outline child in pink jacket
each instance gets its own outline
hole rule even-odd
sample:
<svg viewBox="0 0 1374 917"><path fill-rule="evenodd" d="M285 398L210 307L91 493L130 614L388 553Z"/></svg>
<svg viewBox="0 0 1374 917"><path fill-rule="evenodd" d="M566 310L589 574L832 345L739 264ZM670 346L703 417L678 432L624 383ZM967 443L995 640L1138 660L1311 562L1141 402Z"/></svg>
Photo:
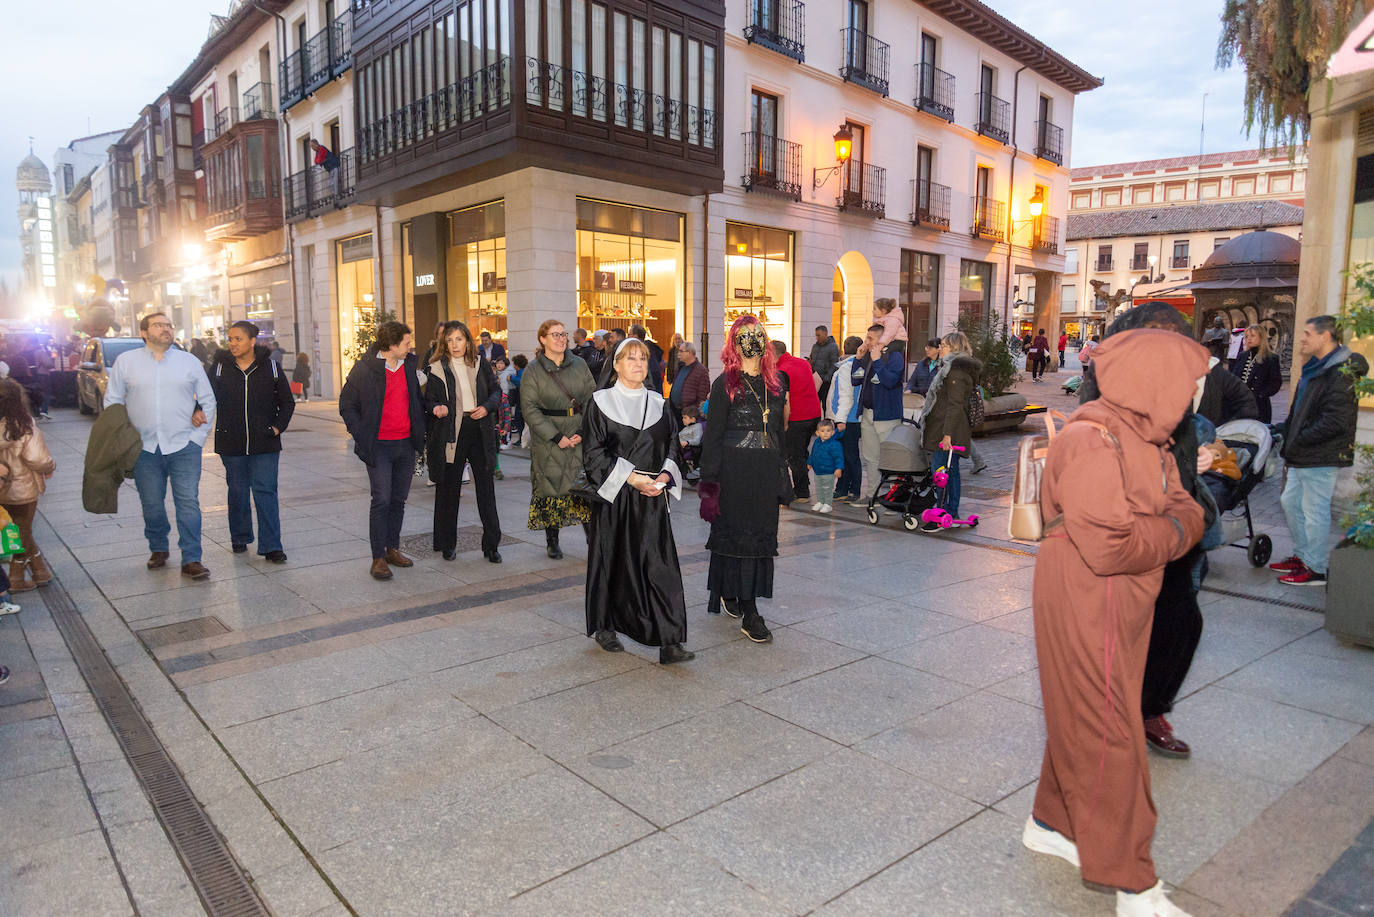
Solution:
<svg viewBox="0 0 1374 917"><path fill-rule="evenodd" d="M874 301L874 324L881 324L885 329L880 338L880 346L885 346L895 340L906 342L908 337L904 322L903 312L897 308L895 300L891 298L880 298Z"/></svg>

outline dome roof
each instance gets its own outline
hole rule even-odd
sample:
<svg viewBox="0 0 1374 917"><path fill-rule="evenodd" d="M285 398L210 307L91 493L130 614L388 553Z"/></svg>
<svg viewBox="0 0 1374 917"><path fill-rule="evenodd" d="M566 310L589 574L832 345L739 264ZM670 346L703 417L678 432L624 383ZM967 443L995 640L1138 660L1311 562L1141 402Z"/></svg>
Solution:
<svg viewBox="0 0 1374 917"><path fill-rule="evenodd" d="M35 154L31 153L20 162L17 171L16 183L20 191L47 191L51 189L51 179L46 165Z"/></svg>
<svg viewBox="0 0 1374 917"><path fill-rule="evenodd" d="M1302 245L1296 240L1281 233L1265 230L1258 230L1240 235L1216 249L1203 263L1202 268L1213 268L1231 265L1254 264L1299 264Z"/></svg>

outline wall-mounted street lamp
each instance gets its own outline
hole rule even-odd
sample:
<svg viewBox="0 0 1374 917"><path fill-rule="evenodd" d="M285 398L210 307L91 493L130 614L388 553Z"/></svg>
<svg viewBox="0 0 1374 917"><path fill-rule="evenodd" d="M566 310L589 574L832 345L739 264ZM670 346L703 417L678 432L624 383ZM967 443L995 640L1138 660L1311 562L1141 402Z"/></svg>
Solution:
<svg viewBox="0 0 1374 917"><path fill-rule="evenodd" d="M828 181L829 177L839 171L850 160L852 153L853 132L847 123L841 125L833 136L835 151L836 165L827 169L813 169L813 190L819 189Z"/></svg>
<svg viewBox="0 0 1374 917"><path fill-rule="evenodd" d="M1042 188L1037 187L1035 192L1028 202L1029 211L1032 219L1040 217L1043 213L1045 205L1044 193Z"/></svg>

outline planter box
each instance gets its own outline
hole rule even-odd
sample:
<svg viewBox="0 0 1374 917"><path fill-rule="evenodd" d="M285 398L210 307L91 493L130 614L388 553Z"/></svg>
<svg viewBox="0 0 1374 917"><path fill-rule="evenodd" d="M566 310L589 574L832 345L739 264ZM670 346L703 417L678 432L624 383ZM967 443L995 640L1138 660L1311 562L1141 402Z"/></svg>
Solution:
<svg viewBox="0 0 1374 917"><path fill-rule="evenodd" d="M1325 624L1325 630L1343 640L1374 648L1374 602L1369 601L1374 592L1374 551L1343 540L1332 552L1329 564Z"/></svg>

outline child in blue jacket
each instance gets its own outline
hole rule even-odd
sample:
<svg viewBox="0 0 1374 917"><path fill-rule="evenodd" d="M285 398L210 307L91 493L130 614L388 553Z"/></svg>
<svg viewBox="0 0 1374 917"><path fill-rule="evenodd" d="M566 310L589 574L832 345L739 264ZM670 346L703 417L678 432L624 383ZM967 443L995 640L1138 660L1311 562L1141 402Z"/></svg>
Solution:
<svg viewBox="0 0 1374 917"><path fill-rule="evenodd" d="M817 428L817 438L813 443L808 460L808 464L814 472L816 485L817 501L812 507L813 511L821 513L831 513L837 472L844 468L843 450L840 441L835 438L836 429L833 421L826 419L820 422Z"/></svg>

